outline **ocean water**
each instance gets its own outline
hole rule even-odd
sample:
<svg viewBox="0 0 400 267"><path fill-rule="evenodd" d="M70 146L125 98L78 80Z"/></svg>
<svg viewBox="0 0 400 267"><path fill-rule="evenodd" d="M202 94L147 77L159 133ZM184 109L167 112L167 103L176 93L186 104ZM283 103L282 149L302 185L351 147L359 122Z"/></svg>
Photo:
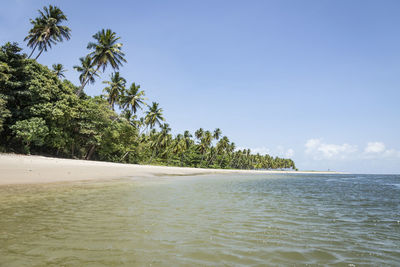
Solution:
<svg viewBox="0 0 400 267"><path fill-rule="evenodd" d="M0 266L295 266L312 265L363 266L400 266L400 176L388 175L345 175L295 174L261 175L233 175L149 178L136 180L124 179L105 182L88 182L24 186L0 186Z"/></svg>

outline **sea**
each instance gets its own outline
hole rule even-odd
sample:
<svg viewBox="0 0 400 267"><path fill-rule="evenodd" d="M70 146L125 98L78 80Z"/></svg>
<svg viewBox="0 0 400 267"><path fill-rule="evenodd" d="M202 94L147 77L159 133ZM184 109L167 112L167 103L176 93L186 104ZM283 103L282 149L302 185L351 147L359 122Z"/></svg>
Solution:
<svg viewBox="0 0 400 267"><path fill-rule="evenodd" d="M400 175L334 174L226 174L216 175L143 178L124 178L106 181L0 186L0 266L327 266L400 266Z"/></svg>

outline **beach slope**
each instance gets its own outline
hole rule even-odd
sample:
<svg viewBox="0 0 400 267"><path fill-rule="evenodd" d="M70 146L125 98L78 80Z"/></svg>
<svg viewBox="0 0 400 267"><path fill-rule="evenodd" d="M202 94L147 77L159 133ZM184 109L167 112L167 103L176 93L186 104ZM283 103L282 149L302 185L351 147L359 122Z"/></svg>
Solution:
<svg viewBox="0 0 400 267"><path fill-rule="evenodd" d="M291 171L267 171L245 170L229 170L173 167L144 165L126 164L106 162L68 159L53 158L40 156L33 156L10 154L0 154L0 185L23 184L49 183L56 182L66 182L90 180L149 177L160 176L173 176L211 174L251 173L291 173ZM295 173L310 173L301 171ZM317 172L321 174L326 172Z"/></svg>

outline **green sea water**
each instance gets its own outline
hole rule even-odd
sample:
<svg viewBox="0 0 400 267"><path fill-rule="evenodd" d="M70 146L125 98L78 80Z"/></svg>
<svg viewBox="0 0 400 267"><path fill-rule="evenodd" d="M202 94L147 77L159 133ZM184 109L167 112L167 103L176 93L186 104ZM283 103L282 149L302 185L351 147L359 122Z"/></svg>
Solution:
<svg viewBox="0 0 400 267"><path fill-rule="evenodd" d="M124 179L104 182L88 182L26 186L22 185L0 187L0 266L288 266L319 265L356 266L400 266L400 176L370 175L261 175L234 175L146 178L136 180Z"/></svg>

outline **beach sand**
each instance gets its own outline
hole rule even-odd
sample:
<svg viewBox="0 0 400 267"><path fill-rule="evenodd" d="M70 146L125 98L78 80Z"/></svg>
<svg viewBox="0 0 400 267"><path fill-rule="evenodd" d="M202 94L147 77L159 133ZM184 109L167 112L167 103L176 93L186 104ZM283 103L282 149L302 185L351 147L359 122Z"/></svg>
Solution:
<svg viewBox="0 0 400 267"><path fill-rule="evenodd" d="M155 166L145 165L127 164L93 161L55 158L39 156L32 156L12 154L0 154L0 185L23 184L51 183L56 182L66 182L107 179L130 178L136 178L160 176L184 176L208 174L218 174L247 173L251 174L258 173L335 173L333 172L271 171L247 170L231 170L209 169L178 167Z"/></svg>

